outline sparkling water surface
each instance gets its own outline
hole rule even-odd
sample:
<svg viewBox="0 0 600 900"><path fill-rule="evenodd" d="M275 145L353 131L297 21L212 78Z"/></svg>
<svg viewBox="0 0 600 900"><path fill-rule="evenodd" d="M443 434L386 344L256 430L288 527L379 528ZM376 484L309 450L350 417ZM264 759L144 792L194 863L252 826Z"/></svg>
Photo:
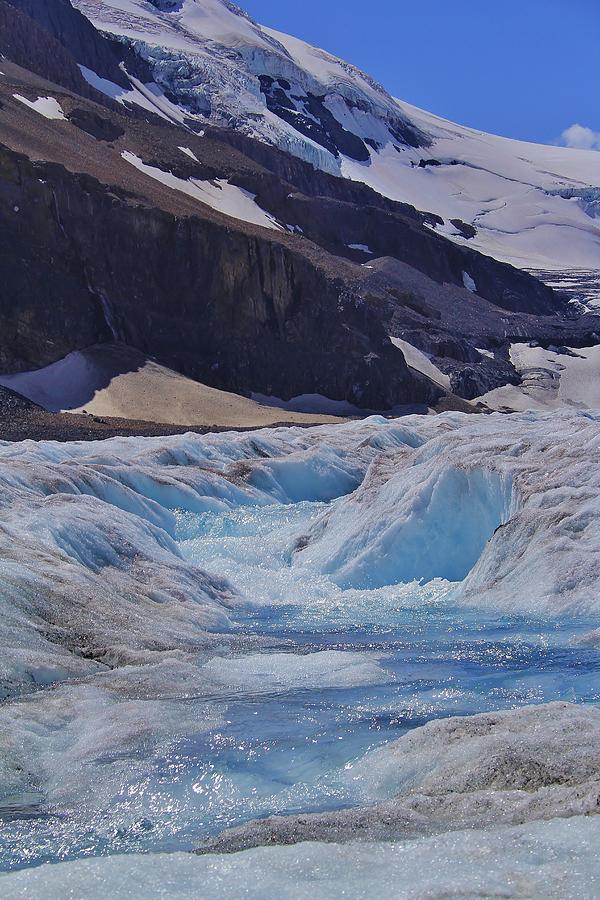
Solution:
<svg viewBox="0 0 600 900"><path fill-rule="evenodd" d="M322 503L242 507L227 513L178 514L178 538L184 556L207 571L227 578L247 601L232 613L237 633L268 639L262 654L272 657L267 676L248 668L246 650L219 661L222 690L194 695L173 683L170 704L188 718L213 710L218 724L208 731L188 729L168 743L149 740L143 747L95 762L88 773L99 794L82 808L45 804L43 788L0 802L0 866L2 870L81 856L139 851L189 850L223 829L267 814L334 809L370 801L352 777L352 762L370 750L438 716L463 715L559 699L587 703L600 703L600 653L576 642L583 634L600 626L598 618L541 619L502 616L456 605L457 585L442 581L365 590L343 590L310 567L310 547L294 555L299 540L327 507ZM114 796L102 794L103 768L120 766L120 782ZM301 657L320 654L317 669L303 669Z"/></svg>

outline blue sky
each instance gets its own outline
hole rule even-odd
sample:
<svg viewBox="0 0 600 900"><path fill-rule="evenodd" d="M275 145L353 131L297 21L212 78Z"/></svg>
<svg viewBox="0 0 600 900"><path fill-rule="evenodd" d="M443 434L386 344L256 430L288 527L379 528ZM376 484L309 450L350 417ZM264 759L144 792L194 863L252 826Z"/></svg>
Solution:
<svg viewBox="0 0 600 900"><path fill-rule="evenodd" d="M379 80L391 93L435 113L470 126L516 138L551 143L556 141L566 128L577 124L589 130L589 134L572 131L570 142L600 147L600 0L369 0L236 0L258 21L308 40L359 66Z"/></svg>

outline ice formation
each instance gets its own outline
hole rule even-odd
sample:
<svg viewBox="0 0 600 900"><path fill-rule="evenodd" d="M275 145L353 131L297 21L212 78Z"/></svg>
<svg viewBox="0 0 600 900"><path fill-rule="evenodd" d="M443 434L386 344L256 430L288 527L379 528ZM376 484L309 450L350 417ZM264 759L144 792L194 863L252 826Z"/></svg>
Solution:
<svg viewBox="0 0 600 900"><path fill-rule="evenodd" d="M547 270L549 281L557 271L590 270L597 281L600 237L597 213L600 170L597 151L538 145L502 138L449 122L396 99L359 69L296 38L259 25L235 5L224 0L183 0L177 3L149 3L142 0L74 0L77 7L101 30L132 46L151 69L155 82L145 85L132 78L129 93L85 69L84 74L90 83L120 102L136 103L163 116L195 128L207 123L236 128L253 137L272 143L321 169L369 184L381 194L436 214L444 220L434 227L455 241L467 240L455 221L466 223L476 230L468 246L521 267ZM329 123L334 124L327 137L311 138L311 127ZM274 84L282 105L267 102L268 84ZM314 99L322 98L322 107L314 108Z"/></svg>
<svg viewBox="0 0 600 900"><path fill-rule="evenodd" d="M420 890L534 891L544 882L583 895L599 876L591 848L597 840L598 700L600 514L596 457L600 440L600 414L565 410L514 415L372 418L340 425L69 444L0 444L0 821L0 896L58 896L81 890L137 896L230 892L244 882L248 896L304 896L309 889L377 897L379 868L401 874L407 897ZM317 842L227 855L218 852L265 842L275 840ZM215 851L200 858L179 852L202 847ZM573 852L582 863L574 873L569 863ZM374 844L345 846L357 836Z"/></svg>
<svg viewBox="0 0 600 900"><path fill-rule="evenodd" d="M528 821L596 815L600 791L598 739L600 735L600 710L561 703L553 703L506 712L436 720L346 766L346 773L366 799L381 798L379 803L339 811L266 818L226 832L202 847L198 853L236 852L267 844L291 844L314 840L334 842L401 839L444 831L518 824Z"/></svg>
<svg viewBox="0 0 600 900"><path fill-rule="evenodd" d="M173 896L194 900L200 895L218 900L238 895L257 900L267 897L303 900L308 894L318 900L339 896L356 900L386 896L390 891L401 900L451 896L472 897L548 897L596 900L600 876L597 847L600 836L600 820L577 819L521 826L458 832L406 842L339 845L312 843L289 847L263 847L234 855L195 857L185 854L116 857L64 863L5 876L1 883L6 900L42 895L52 900L65 896L65 892L95 900L104 900L108 893L117 900L135 896L152 899Z"/></svg>

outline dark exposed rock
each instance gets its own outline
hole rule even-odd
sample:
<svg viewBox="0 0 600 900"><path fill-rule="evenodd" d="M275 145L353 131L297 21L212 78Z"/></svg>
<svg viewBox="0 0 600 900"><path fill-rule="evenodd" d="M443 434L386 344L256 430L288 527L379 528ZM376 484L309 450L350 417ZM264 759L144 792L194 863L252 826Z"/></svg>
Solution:
<svg viewBox="0 0 600 900"><path fill-rule="evenodd" d="M396 120L392 122L388 122L388 126L392 137L400 143L416 149L420 147L426 147L430 146L430 139L410 124L400 120Z"/></svg>
<svg viewBox="0 0 600 900"><path fill-rule="evenodd" d="M423 227L421 216L407 217L402 208L385 210L319 198L319 215L315 215L314 205L303 196L296 196L287 199L287 220L301 226L307 236L337 255L351 256L348 245L359 244L368 246L374 258L392 257L410 265L440 284L451 284L463 287L465 270L476 281L479 295L498 307L515 312L519 311L544 315L564 310L564 304L550 290L526 273L465 247L459 246ZM272 211L278 212L277 206L272 205Z"/></svg>
<svg viewBox="0 0 600 900"><path fill-rule="evenodd" d="M432 329L425 332L404 332L402 337L428 355L438 358L448 357L459 362L473 363L481 361L481 355L473 345L463 338L453 337L447 333L439 333Z"/></svg>
<svg viewBox="0 0 600 900"><path fill-rule="evenodd" d="M149 0L150 3L158 9L162 11L171 12L180 10L182 6L182 0Z"/></svg>
<svg viewBox="0 0 600 900"><path fill-rule="evenodd" d="M88 87L72 57L57 40L30 18L5 0L0 0L0 53L8 59L52 81L87 97L93 96L93 91Z"/></svg>
<svg viewBox="0 0 600 900"><path fill-rule="evenodd" d="M520 378L508 361L486 359L484 365L467 365L455 367L453 371L449 360L436 362L440 368L450 375L450 383L452 392L468 400L477 398L501 386L508 384L520 384Z"/></svg>
<svg viewBox="0 0 600 900"><path fill-rule="evenodd" d="M124 129L114 123L110 119L86 109L76 108L71 111L68 119L77 127L99 140L108 142L116 140L125 133Z"/></svg>
<svg viewBox="0 0 600 900"><path fill-rule="evenodd" d="M473 225L466 223L460 219L450 219L451 224L458 230L465 239L471 239L475 237L477 233L477 229Z"/></svg>
<svg viewBox="0 0 600 900"><path fill-rule="evenodd" d="M376 316L344 280L315 265L305 256L265 237L251 235L196 217L180 219L159 210L123 202L92 178L72 175L57 165L36 165L5 150L0 153L0 231L4 280L0 289L0 323L9 340L3 347L3 369L22 369L44 365L77 348L116 336L198 380L241 393L254 391L288 397L317 390L336 398L375 408L388 408L400 402L428 402L441 393L410 373L400 352L391 346Z"/></svg>
<svg viewBox="0 0 600 900"><path fill-rule="evenodd" d="M152 66L137 52L135 48L128 43L110 35L105 35L104 39L114 55L125 67L127 74L136 78L143 83L149 83L154 80Z"/></svg>
<svg viewBox="0 0 600 900"><path fill-rule="evenodd" d="M277 80L266 74L260 76L261 90L265 97L268 109L300 132L328 150L335 156L342 154L359 161L366 161L371 157L362 139L343 127L325 106L325 97L319 97L312 94L289 96L291 86L281 78Z"/></svg>
<svg viewBox="0 0 600 900"><path fill-rule="evenodd" d="M124 87L129 87L127 78L119 67L119 62L110 45L96 30L88 19L72 7L68 0L6 0L6 2L30 18L57 41L72 56L72 61L86 66L98 74ZM35 72L38 57L34 55L28 63ZM52 78L51 72L39 72L46 77ZM53 77L59 83L64 83Z"/></svg>
<svg viewBox="0 0 600 900"><path fill-rule="evenodd" d="M421 159L418 164L418 168L437 167L443 165L440 161L436 159L431 158L429 159Z"/></svg>

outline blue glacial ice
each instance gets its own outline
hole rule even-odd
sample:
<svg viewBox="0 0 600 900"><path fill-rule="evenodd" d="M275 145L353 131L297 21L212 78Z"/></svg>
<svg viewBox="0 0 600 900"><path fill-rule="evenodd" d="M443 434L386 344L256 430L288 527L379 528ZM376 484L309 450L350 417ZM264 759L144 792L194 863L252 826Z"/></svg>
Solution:
<svg viewBox="0 0 600 900"><path fill-rule="evenodd" d="M35 896L42 877L47 898L65 896L66 885L87 879L90 897L117 882L137 896L169 896L169 885L186 897L201 883L208 896L236 896L243 880L251 896L305 896L311 866L324 871L316 891L350 889L348 896L377 896L378 884L365 849L316 845L250 850L234 857L180 855L230 830L269 816L360 816L372 823L377 804L394 802L408 788L398 763L429 739L426 723L566 700L585 716L574 732L598 727L588 716L600 702L600 475L595 461L600 443L600 416L585 412L478 417L454 414L389 421L378 417L339 426L155 439L116 439L96 444L0 444L0 872L0 896ZM558 843L593 844L596 822L583 817L590 773L575 776L563 745L553 740L550 719L572 716L570 704L543 720L527 712L498 735L494 753L508 753L518 728L541 736L534 753L569 768L569 793L510 799L525 821L543 819L519 833L516 821L499 815L501 783L469 792L460 809L475 831L426 837L396 834L394 845L376 844L371 853L392 871L414 873L451 855L473 861L452 883L449 873L430 874L431 888L505 890L515 879L538 885L529 855L505 856L520 841L538 842L540 871L550 865ZM457 808L439 796L450 770L441 768L435 809L446 809L433 831L445 832ZM477 757L466 731L457 760ZM409 816L433 825L412 797ZM431 789L437 762L422 782ZM493 859L490 866L477 865L477 854ZM580 752L595 765L590 743ZM551 877L562 879L560 860Z"/></svg>

